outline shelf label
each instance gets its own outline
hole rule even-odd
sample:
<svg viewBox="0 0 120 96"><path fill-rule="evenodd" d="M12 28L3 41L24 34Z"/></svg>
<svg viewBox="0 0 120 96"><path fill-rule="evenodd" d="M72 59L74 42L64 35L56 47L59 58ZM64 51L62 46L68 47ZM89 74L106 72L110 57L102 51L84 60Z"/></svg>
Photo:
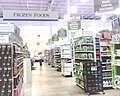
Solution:
<svg viewBox="0 0 120 96"><path fill-rule="evenodd" d="M9 43L9 35L8 35L2 34L4 35L0 35L0 43Z"/></svg>
<svg viewBox="0 0 120 96"><path fill-rule="evenodd" d="M97 71L97 66L91 66L91 71Z"/></svg>

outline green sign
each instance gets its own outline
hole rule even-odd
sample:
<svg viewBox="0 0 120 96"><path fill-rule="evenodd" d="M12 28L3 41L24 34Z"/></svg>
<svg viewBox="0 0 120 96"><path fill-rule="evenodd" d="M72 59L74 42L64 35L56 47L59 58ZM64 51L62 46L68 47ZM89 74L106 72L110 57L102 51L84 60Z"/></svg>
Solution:
<svg viewBox="0 0 120 96"><path fill-rule="evenodd" d="M60 28L62 29L58 30L57 34L59 38L62 38L67 37L67 30L63 28Z"/></svg>
<svg viewBox="0 0 120 96"><path fill-rule="evenodd" d="M115 47L113 41L111 44L111 55L112 67L111 65L112 69L112 84L113 88L117 87L115 85L115 77L116 73L115 62Z"/></svg>
<svg viewBox="0 0 120 96"><path fill-rule="evenodd" d="M52 41L58 41L59 39L57 34L54 34L52 37Z"/></svg>
<svg viewBox="0 0 120 96"><path fill-rule="evenodd" d="M72 20L68 21L68 30L79 30L81 27L81 23L79 19L75 20Z"/></svg>

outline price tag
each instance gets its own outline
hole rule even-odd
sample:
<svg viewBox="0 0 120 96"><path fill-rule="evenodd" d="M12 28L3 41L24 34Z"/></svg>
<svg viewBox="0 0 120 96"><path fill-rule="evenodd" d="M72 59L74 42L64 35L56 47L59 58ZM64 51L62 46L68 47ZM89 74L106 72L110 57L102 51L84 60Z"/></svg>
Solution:
<svg viewBox="0 0 120 96"><path fill-rule="evenodd" d="M91 71L97 71L97 66L91 66Z"/></svg>

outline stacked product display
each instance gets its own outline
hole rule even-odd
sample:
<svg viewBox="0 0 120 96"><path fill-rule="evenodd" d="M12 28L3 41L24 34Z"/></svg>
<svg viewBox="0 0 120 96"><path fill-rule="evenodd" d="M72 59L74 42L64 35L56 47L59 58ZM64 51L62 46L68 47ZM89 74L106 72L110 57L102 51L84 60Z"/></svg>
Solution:
<svg viewBox="0 0 120 96"><path fill-rule="evenodd" d="M55 68L57 71L61 71L61 51L60 47L55 47L54 50L54 64Z"/></svg>
<svg viewBox="0 0 120 96"><path fill-rule="evenodd" d="M17 34L15 32L16 29L17 31L17 27L13 27L15 26L12 24L7 25L9 24L0 24L0 31L3 30L6 32L0 32L1 37L0 40L0 59L1 57L0 62L1 62L0 69L1 73L0 78L0 86L1 84L0 92L0 96L20 96L23 82L23 64L22 47L22 41L21 37ZM11 33L13 37L11 41ZM18 36L19 38L19 39L17 38ZM9 29L8 27L9 25ZM16 35L14 35L15 33ZM18 39L15 39L16 38Z"/></svg>
<svg viewBox="0 0 120 96"><path fill-rule="evenodd" d="M103 82L103 87L105 88L112 87L112 73L111 62L111 58L110 49L111 39L109 39L105 38L107 39L103 38L105 39L101 38L100 47L101 45L101 54L102 68Z"/></svg>
<svg viewBox="0 0 120 96"><path fill-rule="evenodd" d="M74 49L75 61L74 61L76 66L75 71L76 69L76 84L83 89L88 93L91 94L99 92L104 92L103 89L103 85L102 72L102 68L100 60L100 40L99 38L85 37L79 37L81 38L77 38L74 43Z"/></svg>
<svg viewBox="0 0 120 96"><path fill-rule="evenodd" d="M72 54L72 48L71 44L65 44L61 46L61 62L62 70L62 74L65 76L72 76L73 71L73 67Z"/></svg>
<svg viewBox="0 0 120 96"><path fill-rule="evenodd" d="M99 38L100 36L100 45L101 49L100 47L101 51L100 49L101 55L102 68L103 82L103 87L106 88L111 88L112 86L112 74L111 59L111 46L110 45L112 40L111 37L111 32L108 30L103 30L99 32L100 34Z"/></svg>

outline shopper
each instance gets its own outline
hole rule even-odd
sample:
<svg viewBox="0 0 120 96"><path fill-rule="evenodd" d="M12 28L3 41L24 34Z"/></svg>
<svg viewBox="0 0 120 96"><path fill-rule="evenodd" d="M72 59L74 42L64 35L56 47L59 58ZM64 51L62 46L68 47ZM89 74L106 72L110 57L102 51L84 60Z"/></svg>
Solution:
<svg viewBox="0 0 120 96"><path fill-rule="evenodd" d="M42 66L43 58L42 53L39 53L39 58L40 66Z"/></svg>

